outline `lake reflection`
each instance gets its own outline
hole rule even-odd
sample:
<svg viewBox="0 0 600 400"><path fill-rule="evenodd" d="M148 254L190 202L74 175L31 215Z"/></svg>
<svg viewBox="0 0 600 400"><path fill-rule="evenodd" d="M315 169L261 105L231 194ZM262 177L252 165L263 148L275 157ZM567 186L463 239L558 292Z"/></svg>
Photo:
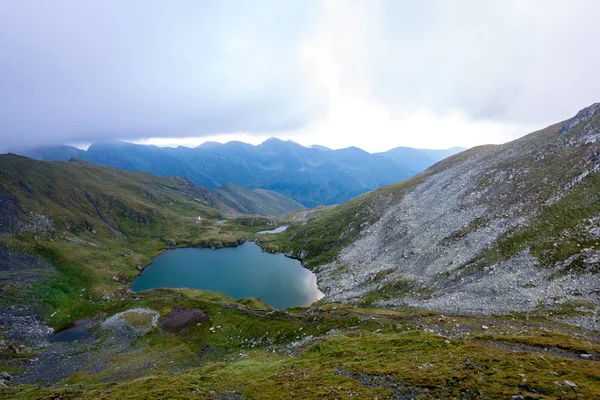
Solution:
<svg viewBox="0 0 600 400"><path fill-rule="evenodd" d="M167 250L153 260L152 264L144 269L141 275L132 282L132 290L137 292L157 288L190 288L203 289L221 292L237 299L247 297L258 297L273 307L281 309L297 306L306 306L323 297L317 286L316 277L313 273L302 267L298 261L288 258L281 254L272 254L264 252L254 243L248 242L233 248L211 249L186 248Z"/></svg>

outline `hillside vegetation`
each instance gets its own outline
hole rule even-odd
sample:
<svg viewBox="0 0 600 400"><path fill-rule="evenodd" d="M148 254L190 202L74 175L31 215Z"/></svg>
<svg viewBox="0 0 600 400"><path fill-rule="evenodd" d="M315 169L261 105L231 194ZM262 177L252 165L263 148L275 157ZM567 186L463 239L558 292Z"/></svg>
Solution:
<svg viewBox="0 0 600 400"><path fill-rule="evenodd" d="M152 258L167 248L178 246L218 247L235 245L244 241L256 231L266 229L277 223L276 219L256 216L228 216L212 206L212 197L197 197L203 194L179 179L158 177L143 173L125 171L98 166L84 162L41 162L18 156L0 156L0 251L5 252L0 271L3 277L1 305L6 306L24 303L34 303L44 317L52 313L51 323L57 324L101 306L96 300L121 296L127 291L127 285ZM52 265L40 271L28 267L21 260L29 256L40 256ZM49 279L36 279L39 274ZM80 296L83 289L86 295Z"/></svg>
<svg viewBox="0 0 600 400"><path fill-rule="evenodd" d="M211 191L216 199L226 207L219 206L219 210L229 206L233 213L250 214L255 214L269 216L281 216L292 211L305 209L305 207L301 204L276 192L262 189L248 189L241 186L228 184Z"/></svg>

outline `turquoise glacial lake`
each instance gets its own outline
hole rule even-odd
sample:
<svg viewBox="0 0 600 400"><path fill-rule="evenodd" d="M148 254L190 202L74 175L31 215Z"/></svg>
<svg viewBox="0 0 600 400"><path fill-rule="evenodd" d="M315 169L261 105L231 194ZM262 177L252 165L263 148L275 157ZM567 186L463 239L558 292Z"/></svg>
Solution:
<svg viewBox="0 0 600 400"><path fill-rule="evenodd" d="M137 292L158 288L195 288L221 292L233 298L257 297L273 307L283 309L298 306L306 306L323 297L317 286L316 276L310 271L302 267L299 261L287 257L282 254L273 254L264 252L254 242L247 242L236 247L216 249L198 248L184 248L168 250L156 257L152 261L132 283L132 291Z"/></svg>

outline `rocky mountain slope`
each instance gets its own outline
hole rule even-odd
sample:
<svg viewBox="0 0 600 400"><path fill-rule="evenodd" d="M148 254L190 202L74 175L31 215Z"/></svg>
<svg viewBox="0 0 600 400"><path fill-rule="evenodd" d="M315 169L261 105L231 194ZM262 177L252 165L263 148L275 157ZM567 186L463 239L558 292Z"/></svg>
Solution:
<svg viewBox="0 0 600 400"><path fill-rule="evenodd" d="M92 144L87 151L68 146L57 146L25 150L20 153L35 159L65 161L75 158L102 165L128 170L143 171L162 176L176 175L186 177L197 186L216 188L229 184L275 191L309 207L336 204L378 187L411 177L438 161L461 150L457 148L445 150L426 150L406 148L397 148L384 153L371 154L357 148L333 150L321 146L305 147L293 142L272 138L257 146L235 141L224 144L210 142L195 148L164 148L120 142Z"/></svg>
<svg viewBox="0 0 600 400"><path fill-rule="evenodd" d="M503 314L517 312L538 312L599 330L598 307L600 303L600 158L600 104L595 104L582 110L573 118L503 145L474 148L444 160L412 179L365 194L301 226L290 229L273 242L264 244L266 248L284 249L314 268L321 288L329 301L350 301L381 306L407 305L450 312L465 312L481 314Z"/></svg>

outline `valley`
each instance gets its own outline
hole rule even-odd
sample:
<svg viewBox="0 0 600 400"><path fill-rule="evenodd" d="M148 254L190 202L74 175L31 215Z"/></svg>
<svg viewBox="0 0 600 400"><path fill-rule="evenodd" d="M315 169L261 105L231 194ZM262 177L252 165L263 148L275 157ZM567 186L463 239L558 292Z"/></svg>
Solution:
<svg viewBox="0 0 600 400"><path fill-rule="evenodd" d="M16 152L35 159L50 161L68 161L74 158L101 165L135 171L142 171L161 176L184 176L196 185L216 190L217 194L223 193L227 197L232 188L248 188L260 193L278 193L295 201L294 208L287 208L284 212L299 208L337 204L378 187L411 177L444 158L464 150L460 148L441 150L419 149L400 147L381 153L372 154L355 147L335 150L320 146L305 147L292 141L285 141L275 138L271 138L256 146L241 142L216 143L208 142L194 148L181 147L165 148L121 142L97 143L91 145L86 151L70 146L55 146L25 149ZM257 201L244 203L254 208L250 213L262 213L260 207L256 207Z"/></svg>
<svg viewBox="0 0 600 400"><path fill-rule="evenodd" d="M220 193L194 185L188 178L159 176L96 165L84 161L58 162L38 161L15 155L0 155L0 373L0 398L38 399L206 398L211 399L275 398L585 398L600 397L599 244L600 105L594 104L567 120L504 145L476 147L440 161L415 177L365 193L338 205L305 210L274 194L230 186ZM131 291L131 284L155 257L178 248L221 249L252 241L266 251L297 259L317 276L317 286L326 296L310 305L279 309L256 297L234 298L218 292L180 288ZM74 341L54 341L55 333L78 327L91 334ZM289 227L274 234L261 233L284 226Z"/></svg>

